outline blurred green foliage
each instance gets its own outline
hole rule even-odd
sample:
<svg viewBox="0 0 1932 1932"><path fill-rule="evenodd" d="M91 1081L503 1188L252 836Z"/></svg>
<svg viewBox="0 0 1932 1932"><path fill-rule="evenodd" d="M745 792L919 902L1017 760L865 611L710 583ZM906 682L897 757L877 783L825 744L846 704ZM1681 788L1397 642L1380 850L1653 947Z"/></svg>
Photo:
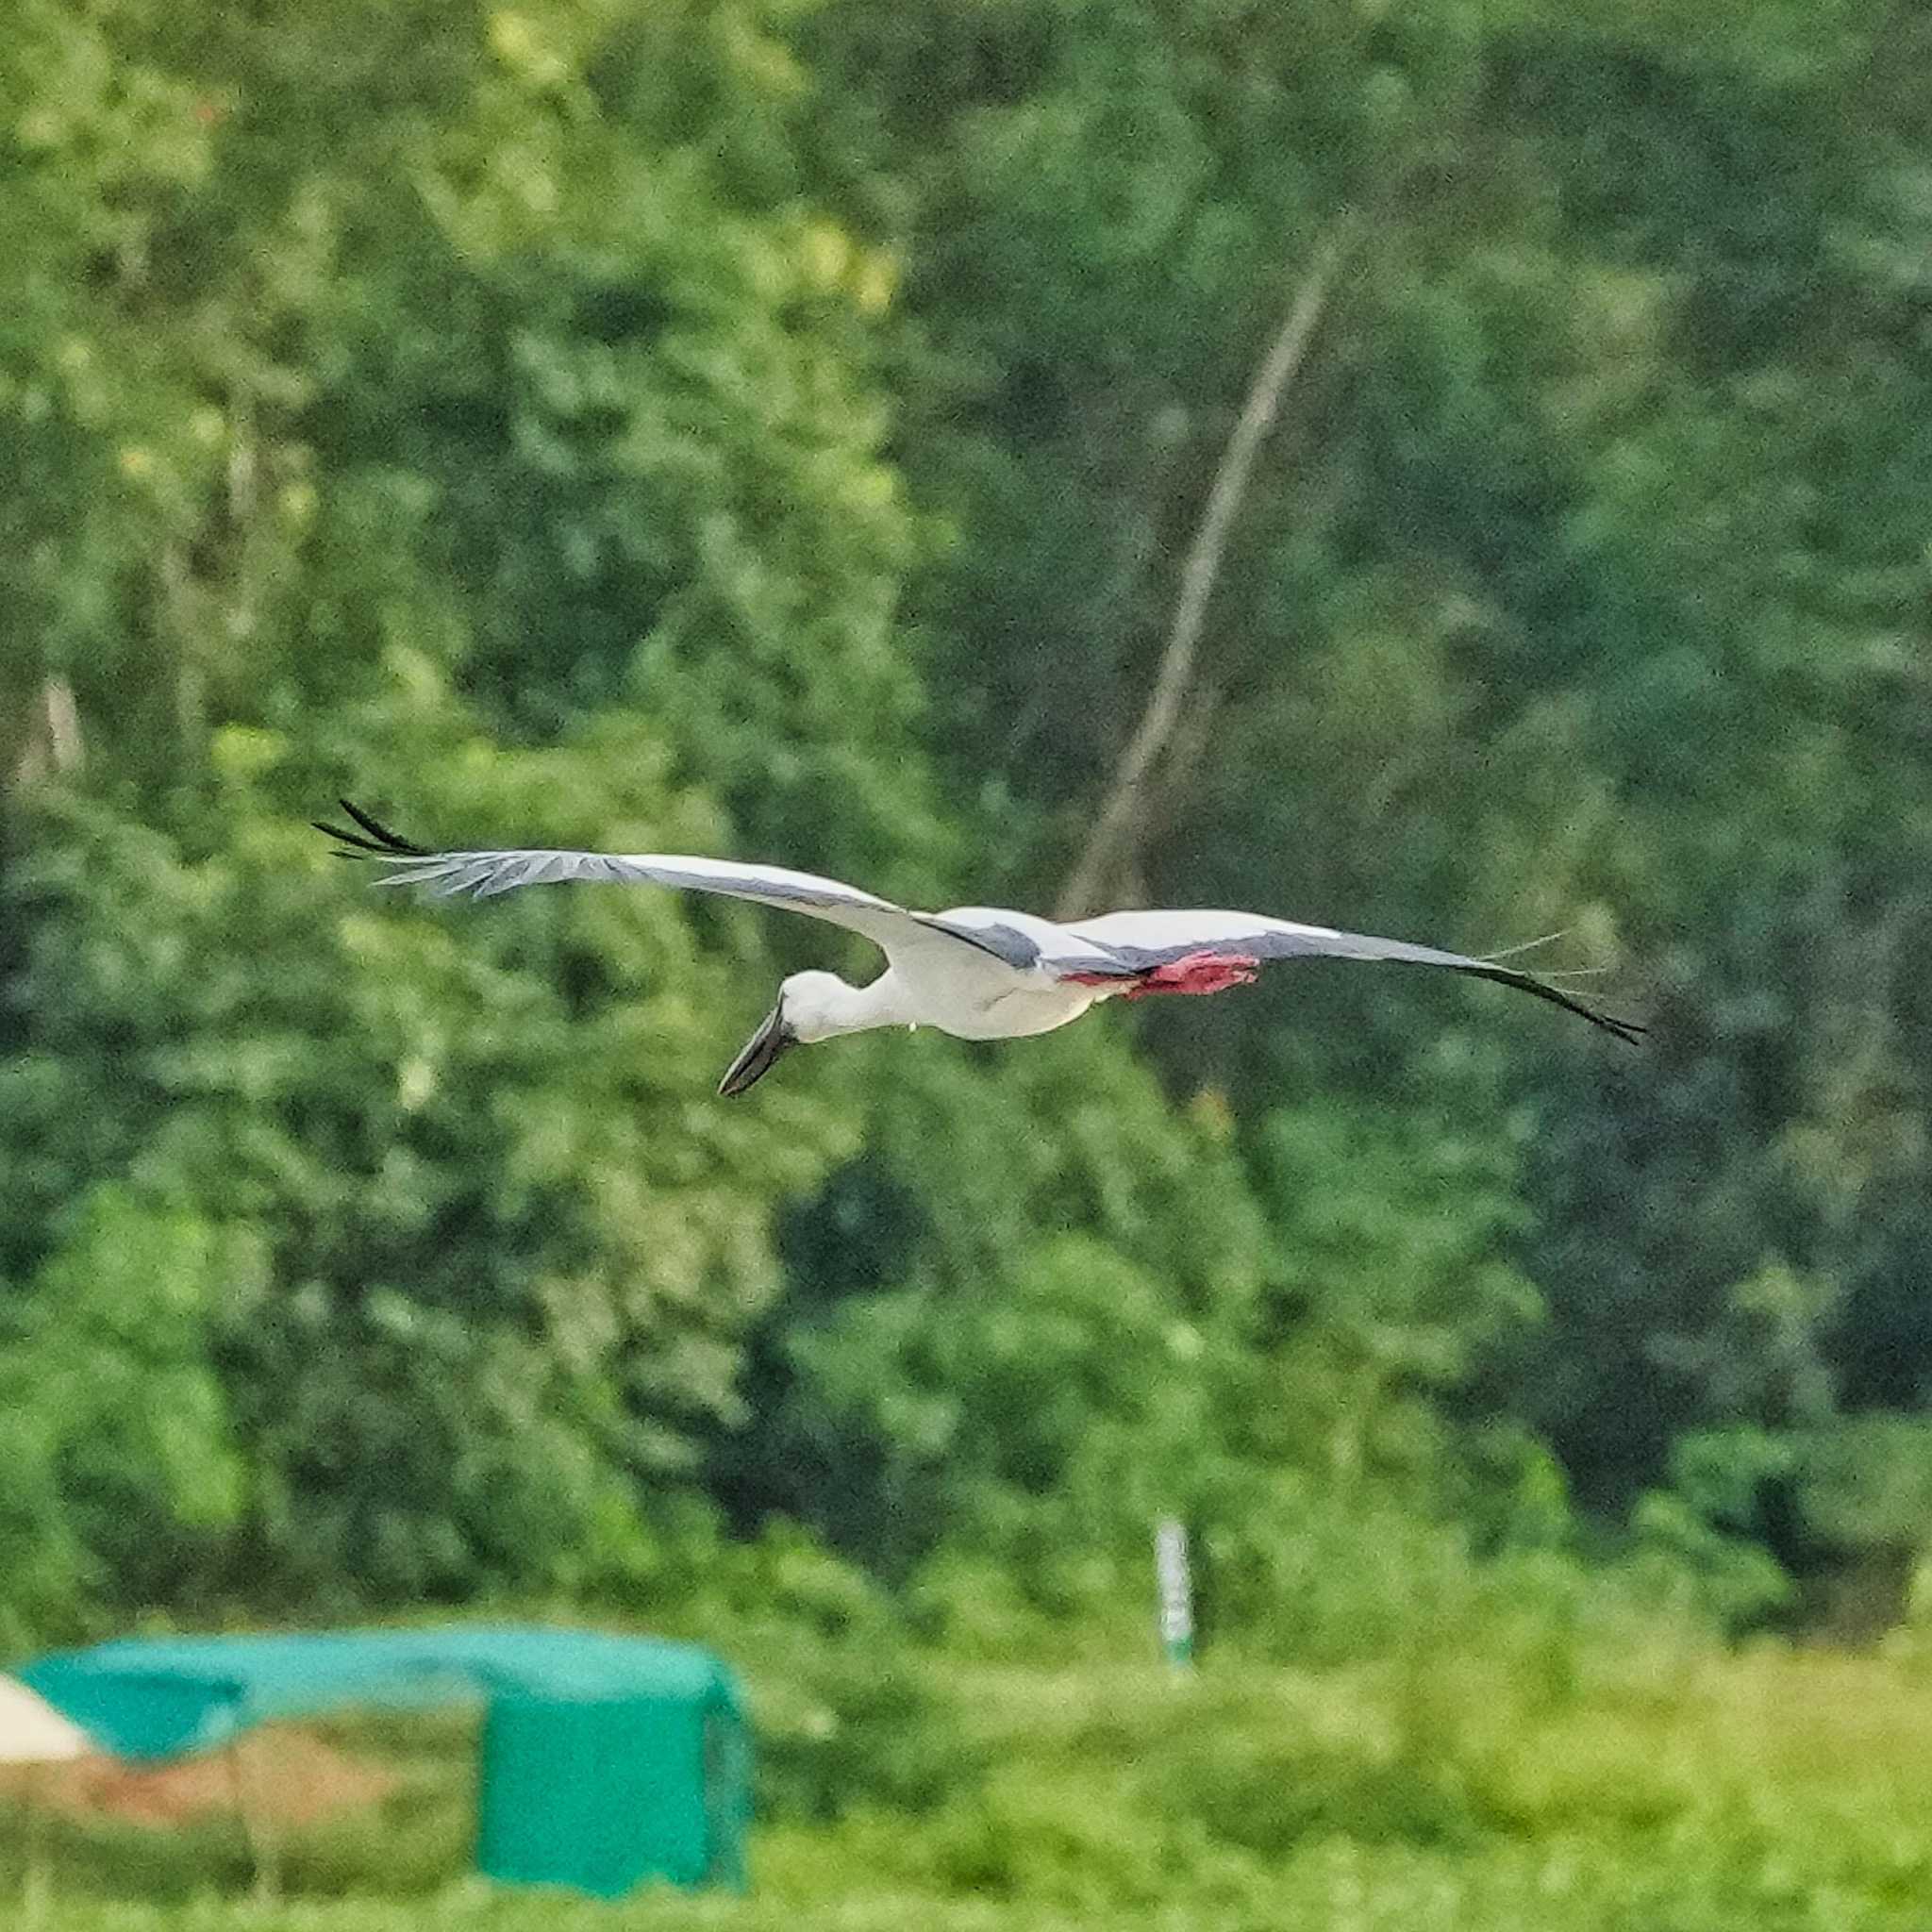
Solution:
<svg viewBox="0 0 1932 1932"><path fill-rule="evenodd" d="M1539 1671L1498 1624L1462 1621L1431 1648L1365 1673L1208 1667L1185 1683L1153 1663L1042 1669L902 1653L826 1674L794 1633L775 1648L738 1632L761 1723L777 1748L764 1768L752 1898L643 1896L616 1906L487 1889L464 1875L471 1774L460 1724L346 1719L328 1727L332 1747L386 1765L396 1784L380 1804L287 1830L278 1846L286 1905L242 1899L250 1874L234 1821L215 1809L183 1831L54 1817L45 1925L58 1932L186 1932L242 1924L369 1932L418 1925L608 1924L763 1932L767 1925L985 1928L1283 1926L1599 1932L1655 1926L1684 1932L1838 1926L1905 1932L1923 1924L1932 1882L1924 1672L1908 1664L1768 1651L1738 1658L1574 1641L1568 1682ZM18 1883L22 1812L0 1805L0 1885Z"/></svg>
<svg viewBox="0 0 1932 1932"><path fill-rule="evenodd" d="M1143 1643L1149 1524L1171 1512L1194 1525L1213 1640L1252 1659L1365 1668L1469 1625L1542 1682L1593 1621L1830 1619L1838 1581L1868 1591L1867 1627L1926 1614L1932 1260L1926 641L1932 31L1888 8L1411 5L818 0L167 6L21 0L0 48L0 1641L11 1649L126 1623L551 1600L701 1627L721 1607L824 1633L826 1699L876 1739L953 1721L861 1660L918 1634L981 1658ZM880 1036L801 1057L740 1107L710 1088L783 969L863 958L822 931L666 894L571 891L429 908L334 863L305 822L347 791L429 838L724 852L825 869L907 897L1052 905L1148 698L1204 503L1263 350L1329 245L1341 266L1236 522L1195 662L1107 885L1118 897L1247 905L1479 948L1561 927L1656 1023L1634 1057L1493 991L1352 969L1283 969L1244 999L1115 1013L1008 1052ZM1503 1802L1451 1764L1317 1772L1259 1743L1173 1815L1242 1851L1383 1810L1405 1843L1457 1845ZM964 1798L913 1737L786 1771L797 1813L948 1806L952 1870L1027 1891L1032 1786ZM1245 1817L1243 1790L1276 1777L1316 1791L1300 1824ZM1154 1868L1102 1830L1091 1870Z"/></svg>

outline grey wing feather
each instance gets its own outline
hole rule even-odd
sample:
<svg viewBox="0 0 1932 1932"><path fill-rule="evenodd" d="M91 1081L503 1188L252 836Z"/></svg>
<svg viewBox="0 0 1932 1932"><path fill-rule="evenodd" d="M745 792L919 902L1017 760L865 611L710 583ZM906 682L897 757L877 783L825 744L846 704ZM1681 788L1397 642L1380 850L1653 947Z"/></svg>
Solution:
<svg viewBox="0 0 1932 1932"><path fill-rule="evenodd" d="M1014 924L997 921L967 923L948 914L913 914L923 926L967 943L1017 971L1026 971L1040 962L1043 952L1040 941Z"/></svg>
<svg viewBox="0 0 1932 1932"><path fill-rule="evenodd" d="M466 891L482 898L530 885L567 882L651 883L794 907L804 911L876 910L910 916L889 903L812 876L761 867L725 872L718 861L675 855L623 855L562 849L500 849L448 852L423 860L397 858L381 883L392 885L425 884L440 897Z"/></svg>
<svg viewBox="0 0 1932 1932"><path fill-rule="evenodd" d="M1635 1043L1646 1030L1641 1024L1605 1011L1535 974L1491 960L1406 941L1228 911L1114 913L1070 927L1072 937L1116 959L1121 976L1137 975L1203 951L1236 954L1258 960L1327 958L1424 965L1510 986L1574 1013L1628 1042ZM1085 972L1097 970L1090 959L1048 959L1049 968Z"/></svg>
<svg viewBox="0 0 1932 1932"><path fill-rule="evenodd" d="M423 885L441 897L464 892L482 898L531 885L569 882L646 883L724 895L802 913L858 932L887 951L931 942L932 933L991 951L978 937L838 881L784 868L678 855L618 855L578 850L506 848L435 852L403 839L348 800L340 801L357 830L317 822L317 828L338 841L340 856L373 859L390 867L381 884Z"/></svg>

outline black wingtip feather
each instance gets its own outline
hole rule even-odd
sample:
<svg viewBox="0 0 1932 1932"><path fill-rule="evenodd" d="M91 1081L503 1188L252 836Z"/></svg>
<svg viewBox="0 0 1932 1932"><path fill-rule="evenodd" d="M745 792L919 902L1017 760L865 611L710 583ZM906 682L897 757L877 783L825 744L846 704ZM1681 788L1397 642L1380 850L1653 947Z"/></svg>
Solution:
<svg viewBox="0 0 1932 1932"><path fill-rule="evenodd" d="M1643 1024L1603 1011L1538 976L1513 969L1487 964L1474 969L1475 975L1510 985L1569 1010L1630 1045L1641 1045L1648 1029Z"/></svg>
<svg viewBox="0 0 1932 1932"><path fill-rule="evenodd" d="M344 858L377 857L433 857L427 848L404 839L349 800L344 797L338 802L361 831L356 832L320 821L310 821L316 829L338 841L340 847L336 856Z"/></svg>
<svg viewBox="0 0 1932 1932"><path fill-rule="evenodd" d="M390 850L408 856L432 857L428 848L404 839L373 816L345 798L338 800L342 808L364 831Z"/></svg>
<svg viewBox="0 0 1932 1932"><path fill-rule="evenodd" d="M358 834L321 821L310 821L314 828L339 842L332 856L347 858L359 858L383 853L386 849Z"/></svg>

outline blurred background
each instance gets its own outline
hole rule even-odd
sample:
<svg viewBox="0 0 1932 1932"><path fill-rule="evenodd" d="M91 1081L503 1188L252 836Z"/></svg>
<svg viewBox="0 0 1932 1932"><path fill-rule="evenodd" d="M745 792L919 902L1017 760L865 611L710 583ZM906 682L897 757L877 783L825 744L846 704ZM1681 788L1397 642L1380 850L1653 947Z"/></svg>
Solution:
<svg viewBox="0 0 1932 1932"><path fill-rule="evenodd" d="M1041 1925L1071 1910L1173 1926L1920 1928L1932 1921L1932 21L1883 0L12 0L0 77L0 1653L149 1631L522 1612L701 1638L748 1669L763 1739L753 1899L706 1924ZM1239 998L1151 1003L1004 1050L876 1035L798 1057L740 1104L711 1090L787 970L870 965L840 933L667 893L567 891L457 907L375 893L307 826L345 791L425 841L707 852L821 870L921 904L1237 905L1481 952L1562 929L1544 956L1654 1025L1639 1053L1497 989L1347 965L1281 968ZM359 1932L404 1923L376 1894L448 1878L402 1817L294 1868ZM70 1822L75 1895L193 1896L208 1871ZM1202 1641L1186 1683L1158 1663L1152 1538L1164 1516L1191 1529Z"/></svg>

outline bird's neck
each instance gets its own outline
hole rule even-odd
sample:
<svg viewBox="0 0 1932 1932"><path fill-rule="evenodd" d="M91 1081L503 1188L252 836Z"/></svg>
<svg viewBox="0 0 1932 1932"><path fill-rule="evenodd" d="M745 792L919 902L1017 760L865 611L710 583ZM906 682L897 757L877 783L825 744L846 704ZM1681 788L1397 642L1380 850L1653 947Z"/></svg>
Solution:
<svg viewBox="0 0 1932 1932"><path fill-rule="evenodd" d="M912 1024L916 1017L894 973L890 968L865 986L855 986L829 974L814 989L809 1014L801 1012L794 1023L801 1040L809 1042L886 1026Z"/></svg>

